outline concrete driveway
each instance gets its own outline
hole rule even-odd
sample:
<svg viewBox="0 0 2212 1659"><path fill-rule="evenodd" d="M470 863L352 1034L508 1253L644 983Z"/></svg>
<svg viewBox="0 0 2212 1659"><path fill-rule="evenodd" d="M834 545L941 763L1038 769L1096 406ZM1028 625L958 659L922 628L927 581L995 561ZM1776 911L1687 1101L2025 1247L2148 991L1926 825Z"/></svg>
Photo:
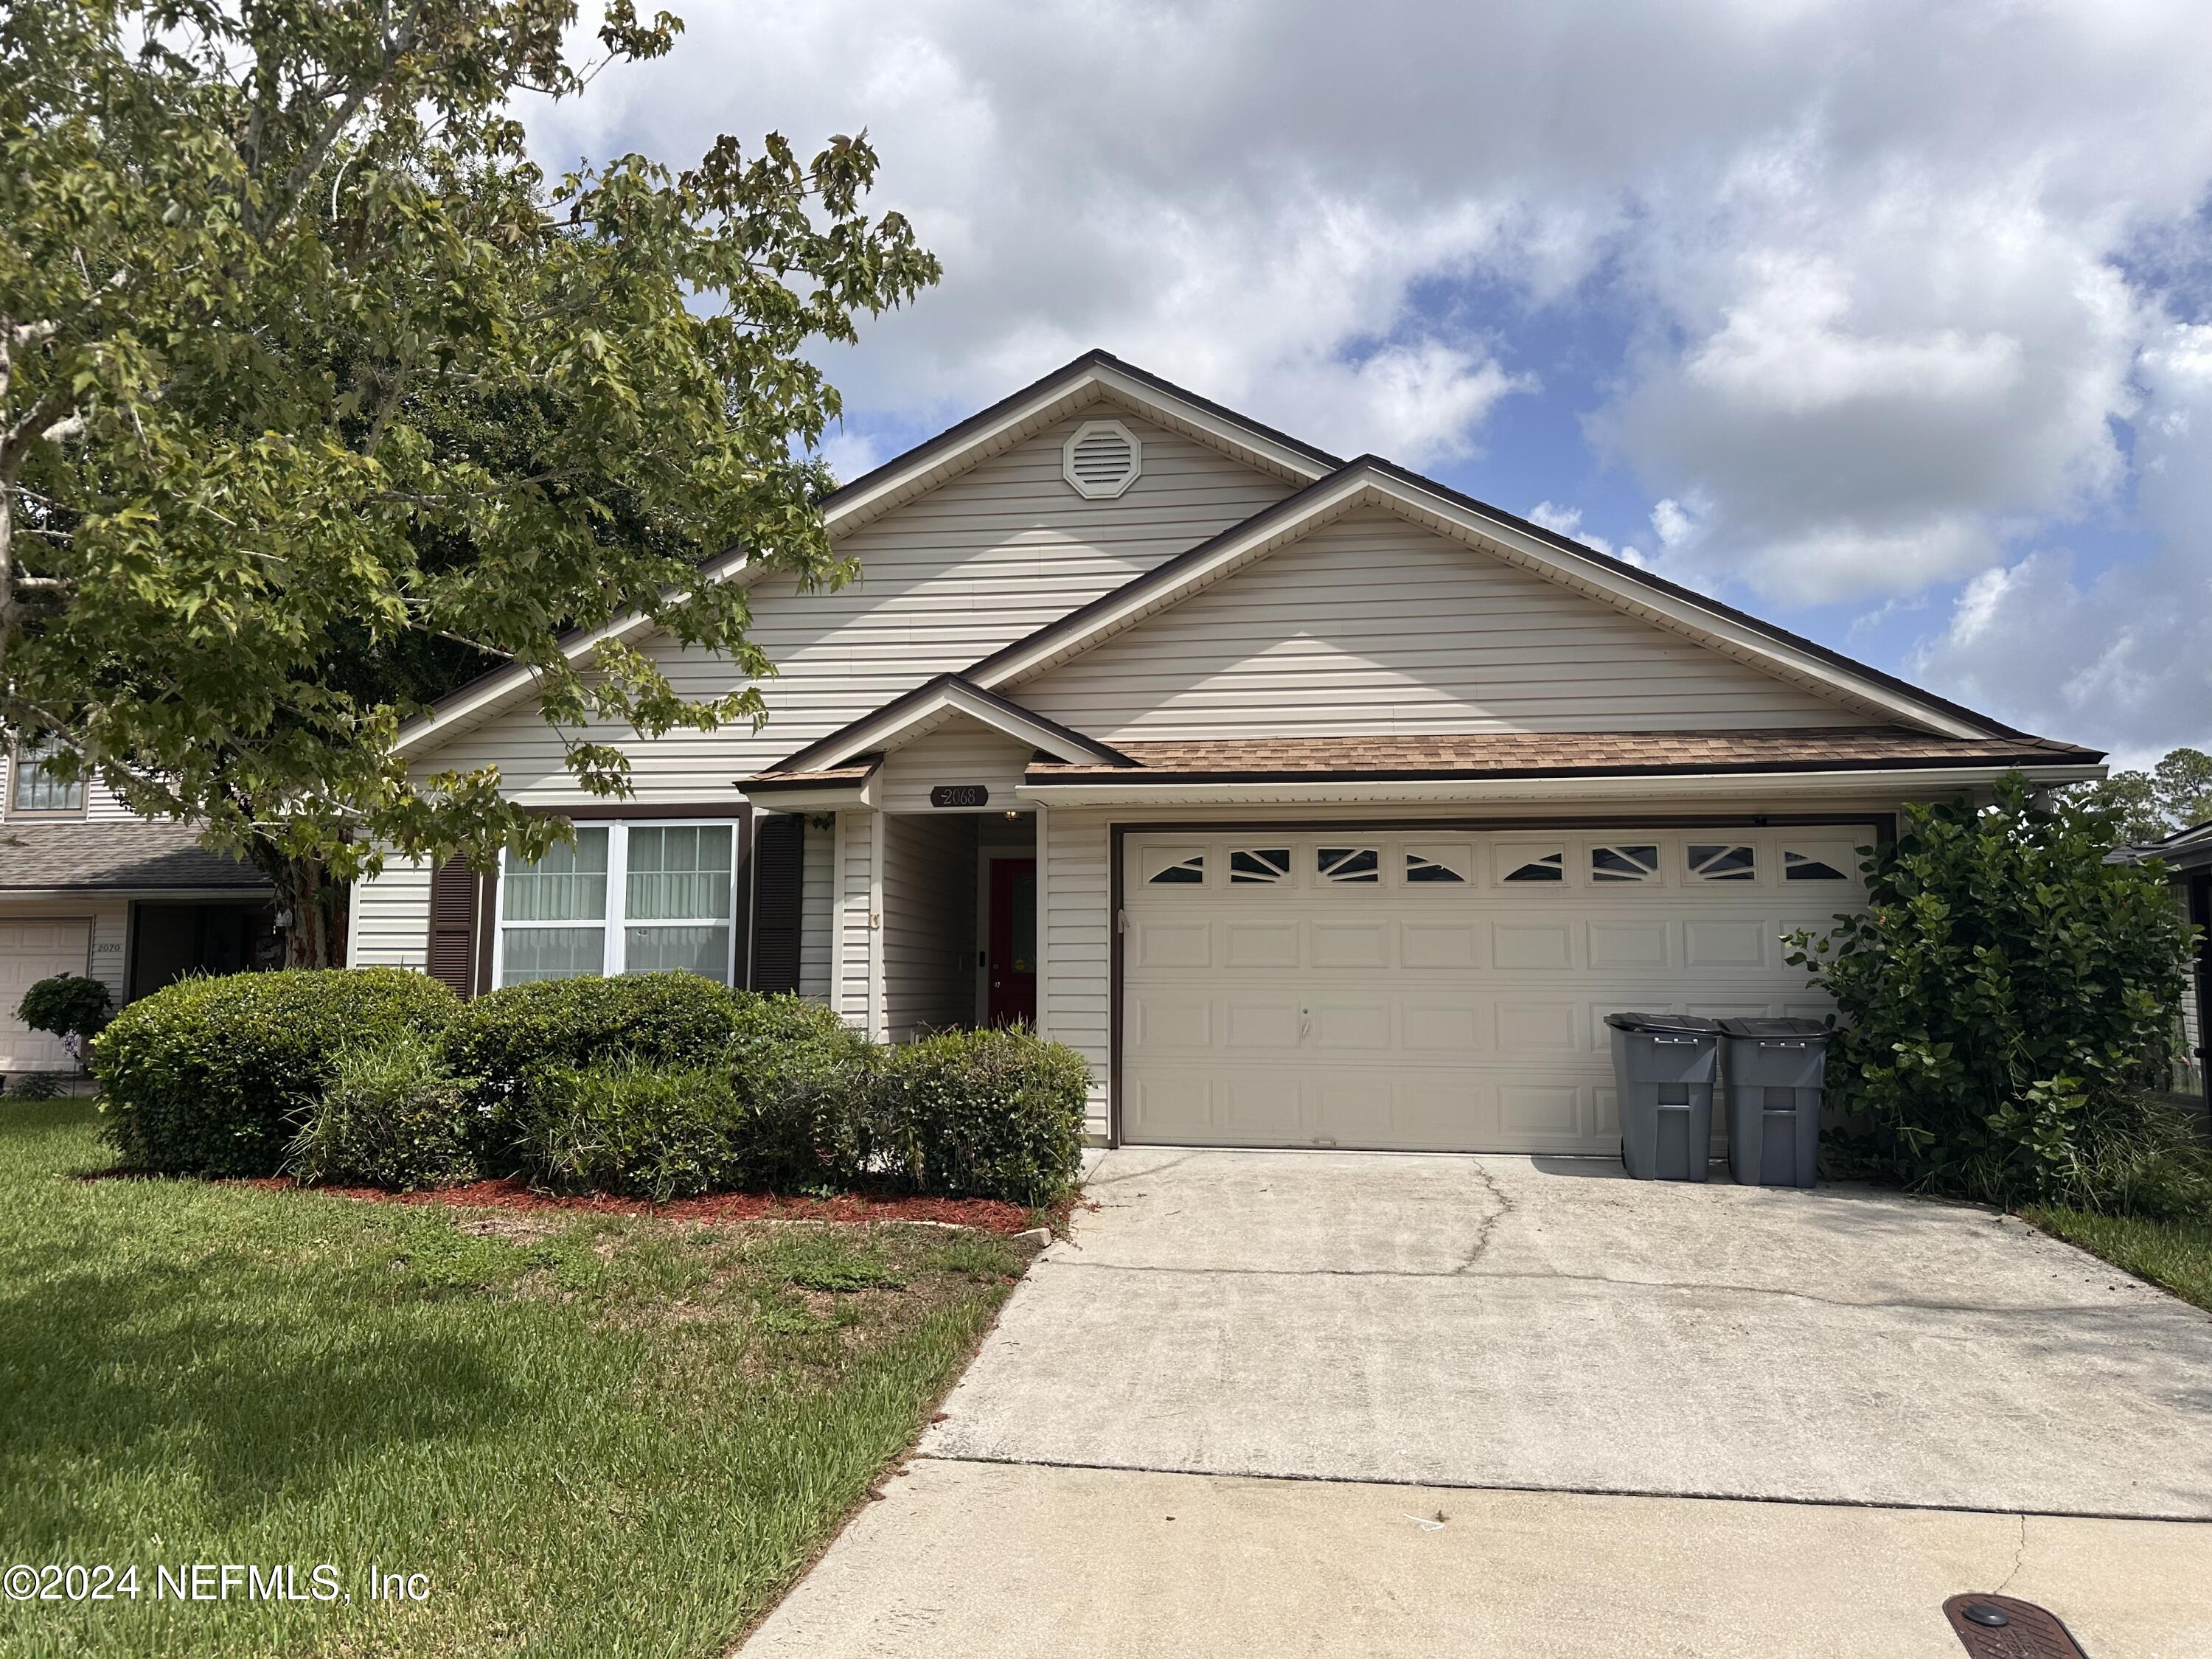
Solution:
<svg viewBox="0 0 2212 1659"><path fill-rule="evenodd" d="M2212 1653L2212 1318L2021 1224L1978 1210L1841 1188L1802 1193L1628 1182L1613 1165L1586 1160L1126 1149L1099 1161L1074 1236L1042 1255L911 1463L749 1644L749 1653L1016 1653L1036 1650L1036 1612L1054 1608L1056 1651L1422 1652L1442 1642L1513 1654L1959 1653L1936 1609L1946 1594L2003 1588L2060 1610L2094 1656Z"/></svg>

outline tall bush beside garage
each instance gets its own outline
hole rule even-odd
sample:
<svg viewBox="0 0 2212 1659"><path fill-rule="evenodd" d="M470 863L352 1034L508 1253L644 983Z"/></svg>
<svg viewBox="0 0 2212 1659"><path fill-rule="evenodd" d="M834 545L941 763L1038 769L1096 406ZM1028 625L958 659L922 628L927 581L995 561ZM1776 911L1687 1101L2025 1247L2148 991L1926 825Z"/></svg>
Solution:
<svg viewBox="0 0 2212 1659"><path fill-rule="evenodd" d="M396 969L300 970L187 978L126 1006L93 1042L92 1068L101 1084L105 1136L128 1166L160 1174L224 1176L270 1176L278 1171L294 1133L331 1081L340 1054L412 1034L441 1032L459 1006L451 990L424 975Z"/></svg>
<svg viewBox="0 0 2212 1659"><path fill-rule="evenodd" d="M2109 814L2075 802L2040 806L2015 775L1985 809L1959 803L1906 807L1900 836L1867 860L1869 906L1824 938L1793 934L1791 955L1838 1003L1842 1022L1827 1066L1829 1100L1863 1127L1838 1141L1847 1158L1867 1170L1917 1186L2004 1205L2027 1200L2110 1206L2154 1201L2169 1173L2160 1119L2145 1091L2165 1074L2192 934L2157 869L2105 862L2114 839Z"/></svg>

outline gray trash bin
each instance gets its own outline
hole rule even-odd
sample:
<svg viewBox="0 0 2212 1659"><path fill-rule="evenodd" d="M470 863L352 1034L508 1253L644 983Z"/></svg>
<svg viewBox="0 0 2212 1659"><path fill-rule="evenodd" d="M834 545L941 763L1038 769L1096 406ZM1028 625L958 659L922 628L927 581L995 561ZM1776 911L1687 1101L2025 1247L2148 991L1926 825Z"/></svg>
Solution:
<svg viewBox="0 0 2212 1659"><path fill-rule="evenodd" d="M1739 1184L1812 1188L1816 1182L1826 1053L1830 1030L1821 1021L1802 1018L1731 1018L1720 1022L1726 1038L1725 1073L1729 1165L1734 1178Z"/></svg>
<svg viewBox="0 0 2212 1659"><path fill-rule="evenodd" d="M1607 1015L1623 1136L1622 1158L1631 1176L1640 1179L1705 1181L1710 1152L1712 1103L1720 1033L1719 1022L1692 1016L1626 1012Z"/></svg>

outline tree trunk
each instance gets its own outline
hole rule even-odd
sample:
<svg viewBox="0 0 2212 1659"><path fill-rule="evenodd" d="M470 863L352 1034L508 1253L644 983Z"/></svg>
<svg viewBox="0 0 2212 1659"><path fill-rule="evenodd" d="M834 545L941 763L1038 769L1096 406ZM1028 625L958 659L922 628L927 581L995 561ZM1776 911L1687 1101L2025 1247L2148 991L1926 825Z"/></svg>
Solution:
<svg viewBox="0 0 2212 1659"><path fill-rule="evenodd" d="M252 850L252 861L269 878L274 889L277 925L284 940L284 968L324 969L342 965L343 920L346 896L344 885L332 881L322 860L287 855L268 843L257 842Z"/></svg>

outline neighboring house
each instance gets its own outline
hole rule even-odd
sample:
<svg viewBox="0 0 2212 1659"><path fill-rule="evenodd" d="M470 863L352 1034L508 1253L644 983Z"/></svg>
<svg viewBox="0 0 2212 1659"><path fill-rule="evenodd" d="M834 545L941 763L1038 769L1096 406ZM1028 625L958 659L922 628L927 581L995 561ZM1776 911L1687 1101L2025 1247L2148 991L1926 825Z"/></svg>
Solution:
<svg viewBox="0 0 2212 1659"><path fill-rule="evenodd" d="M190 827L140 818L95 782L61 783L28 745L0 744L0 1076L25 1071L73 1069L74 1062L56 1038L24 1028L15 1013L25 989L41 978L67 972L102 980L118 1006L196 969L221 973L271 964L276 946L268 885L252 867L201 848Z"/></svg>
<svg viewBox="0 0 2212 1659"><path fill-rule="evenodd" d="M2199 933L2183 1009L2184 1059L2177 1067L2176 1089L2203 1097L2212 1109L2212 1069L2207 1066L2206 1033L2212 1030L2212 822L2186 828L2158 841L2125 848L2118 856L2137 864L2154 858L2161 861L2169 875L2174 896Z"/></svg>
<svg viewBox="0 0 2212 1659"><path fill-rule="evenodd" d="M520 672L488 676L403 732L402 749L420 773L496 764L514 799L575 819L577 847L490 875L400 865L356 891L349 960L427 967L465 992L550 975L672 965L829 1000L854 1026L892 1041L943 1024L1025 1018L1091 1060L1092 1135L1119 1141L1611 1152L1619 1143L1602 1016L1629 1007L1758 1014L1820 1011L1779 941L1859 902L1854 848L1889 834L1900 802L1981 790L2014 767L2049 785L2101 776L2098 752L2029 736L1377 459L1344 461L1095 352L837 491L823 503L831 540L862 575L834 594L759 580L753 634L775 664L767 725L641 741L617 727L580 733L629 750L637 798L614 805L579 791ZM729 666L629 621L609 629L655 653L688 694L728 690ZM708 577L755 581L737 556Z"/></svg>

